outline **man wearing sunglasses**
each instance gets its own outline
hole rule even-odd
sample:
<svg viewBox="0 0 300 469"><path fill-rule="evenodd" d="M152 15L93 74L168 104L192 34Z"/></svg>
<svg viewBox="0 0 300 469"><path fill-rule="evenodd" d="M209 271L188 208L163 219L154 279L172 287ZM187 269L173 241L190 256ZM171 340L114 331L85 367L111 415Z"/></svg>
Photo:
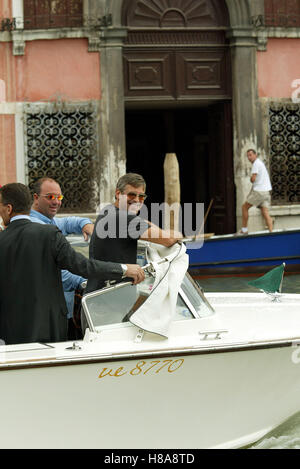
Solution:
<svg viewBox="0 0 300 469"><path fill-rule="evenodd" d="M108 260L124 264L137 262L137 243L139 239L161 244L167 247L173 246L178 240L183 238L182 234L177 232L169 232L161 229L157 226L137 215L141 209L146 198L146 184L144 179L141 175L133 173L127 173L118 180L115 193L115 204L106 206L102 209L95 223L95 228L92 236L90 242L89 252L90 258ZM95 279L90 279L87 284L86 293L99 289L103 287L103 283ZM126 269L124 269L124 275L126 278ZM112 227L111 232L108 227Z"/></svg>
<svg viewBox="0 0 300 469"><path fill-rule="evenodd" d="M33 204L30 216L44 223L56 225L65 235L70 234L83 234L85 240L87 240L92 233L94 228L93 224L89 218L84 218L72 216L70 217L56 217L57 214L62 205L63 197L59 184L51 178L44 177L36 181L33 187Z"/></svg>
<svg viewBox="0 0 300 469"><path fill-rule="evenodd" d="M83 234L86 242L93 232L94 226L89 218L84 218L72 216L70 217L56 217L57 214L62 204L63 198L60 186L53 178L44 177L36 181L33 187L33 203L30 215L32 221L40 223L51 224L57 226L64 235L75 234ZM78 331L74 328L73 319L74 299L75 291L81 289L81 285L86 280L82 277L74 274L62 269L62 277L64 292L68 310L69 328L69 339L81 338L77 336Z"/></svg>

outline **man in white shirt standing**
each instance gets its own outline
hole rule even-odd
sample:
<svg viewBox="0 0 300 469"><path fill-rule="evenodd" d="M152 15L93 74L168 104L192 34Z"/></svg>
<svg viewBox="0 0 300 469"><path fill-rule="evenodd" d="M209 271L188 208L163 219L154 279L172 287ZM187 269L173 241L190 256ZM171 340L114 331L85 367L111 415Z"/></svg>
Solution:
<svg viewBox="0 0 300 469"><path fill-rule="evenodd" d="M250 180L252 184L252 188L245 202L242 207L242 228L238 234L248 234L248 212L251 207L255 206L261 209L261 213L265 220L268 228L271 233L273 229L273 222L271 217L270 217L268 208L271 200L270 193L272 187L269 175L264 163L259 159L255 150L249 149L247 152L247 158L252 164L252 171Z"/></svg>

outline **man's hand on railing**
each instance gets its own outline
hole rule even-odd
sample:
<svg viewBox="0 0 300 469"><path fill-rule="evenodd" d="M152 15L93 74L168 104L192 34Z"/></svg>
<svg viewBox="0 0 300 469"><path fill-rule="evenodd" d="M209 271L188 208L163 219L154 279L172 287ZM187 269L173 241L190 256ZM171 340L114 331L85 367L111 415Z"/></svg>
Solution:
<svg viewBox="0 0 300 469"><path fill-rule="evenodd" d="M137 264L126 264L127 269L124 275L124 277L132 278L133 280L133 284L135 285L141 282L145 279L145 273L143 269Z"/></svg>

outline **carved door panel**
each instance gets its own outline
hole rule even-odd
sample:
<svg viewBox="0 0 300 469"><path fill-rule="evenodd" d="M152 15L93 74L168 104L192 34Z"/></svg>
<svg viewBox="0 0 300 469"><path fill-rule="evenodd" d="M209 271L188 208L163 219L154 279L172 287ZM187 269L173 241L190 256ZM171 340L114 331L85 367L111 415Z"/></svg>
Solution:
<svg viewBox="0 0 300 469"><path fill-rule="evenodd" d="M236 232L235 213L235 189L234 185L232 137L232 120L231 103L224 103L212 106L209 115L209 184L211 197L214 201L208 223L207 231L219 234L226 234Z"/></svg>
<svg viewBox="0 0 300 469"><path fill-rule="evenodd" d="M170 101L189 101L192 96L194 100L216 97L225 99L231 97L229 51L225 48L211 48L210 50L197 49L191 50L187 49L167 50L125 50L124 55L125 87L125 93L126 101L133 101L140 97L148 98L163 97Z"/></svg>
<svg viewBox="0 0 300 469"><path fill-rule="evenodd" d="M130 98L143 97L150 97L155 96L170 99L174 97L176 88L175 71L173 54L171 51L151 50L147 50L139 51L131 50L125 52L124 56L125 88L125 96Z"/></svg>
<svg viewBox="0 0 300 469"><path fill-rule="evenodd" d="M207 50L181 50L176 52L176 75L177 79L176 94L178 99L190 96L195 98L205 96L217 96L230 97L230 91L228 69L228 55L226 49L211 49Z"/></svg>

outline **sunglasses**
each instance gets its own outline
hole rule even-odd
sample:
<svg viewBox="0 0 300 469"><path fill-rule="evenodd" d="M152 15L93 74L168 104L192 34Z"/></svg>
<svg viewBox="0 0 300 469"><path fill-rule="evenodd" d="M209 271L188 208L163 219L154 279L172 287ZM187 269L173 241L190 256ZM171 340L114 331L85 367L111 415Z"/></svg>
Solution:
<svg viewBox="0 0 300 469"><path fill-rule="evenodd" d="M52 194L47 194L45 195L41 195L41 196L46 198L46 199L50 201L54 201L56 198L58 201L62 201L64 197L63 195L57 195L59 196Z"/></svg>
<svg viewBox="0 0 300 469"><path fill-rule="evenodd" d="M127 196L129 200L132 200L136 198L137 196L140 201L144 201L147 197L147 195L143 193L129 192L127 194L123 194Z"/></svg>

